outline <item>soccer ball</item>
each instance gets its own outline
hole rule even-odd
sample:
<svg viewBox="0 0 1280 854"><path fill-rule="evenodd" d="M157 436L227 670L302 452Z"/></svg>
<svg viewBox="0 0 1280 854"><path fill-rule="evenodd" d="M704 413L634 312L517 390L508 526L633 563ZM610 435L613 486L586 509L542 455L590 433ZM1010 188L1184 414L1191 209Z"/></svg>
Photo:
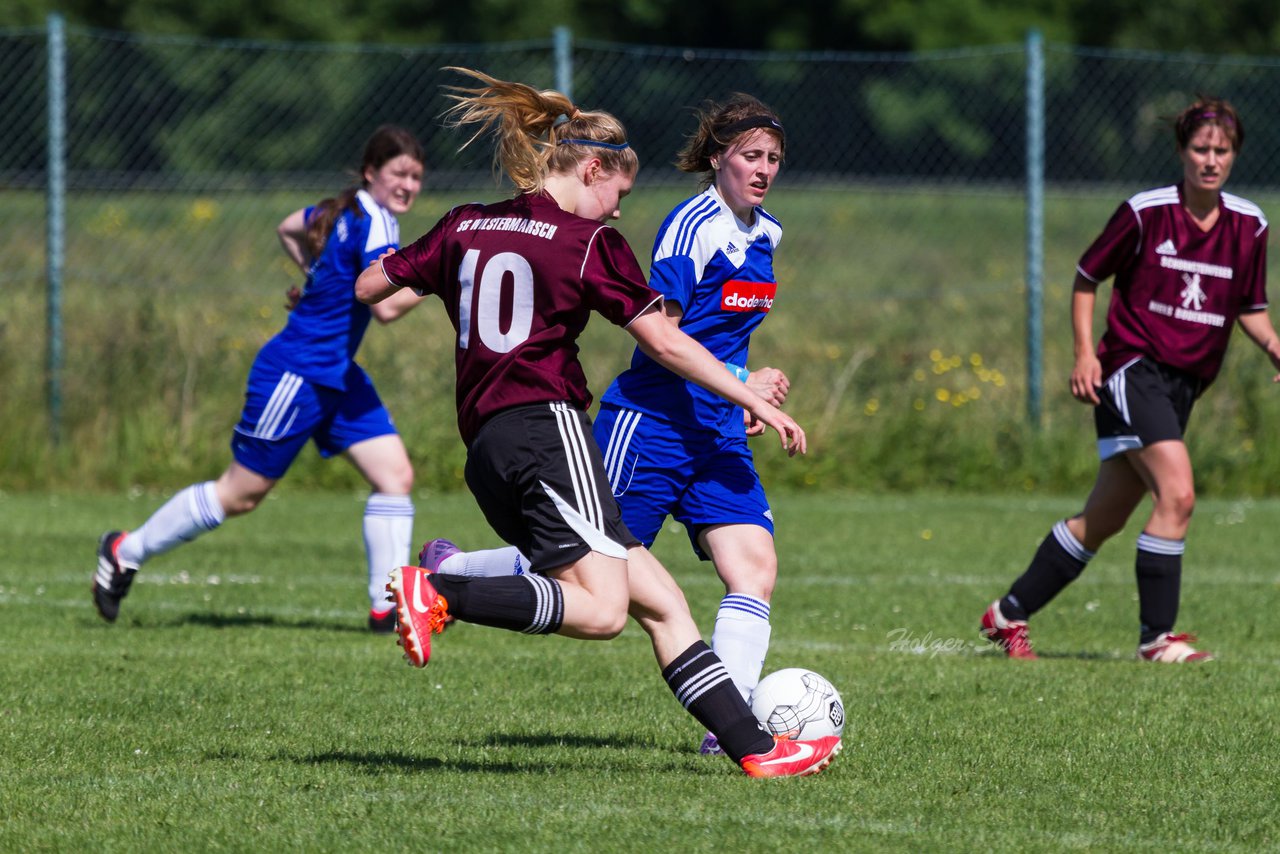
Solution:
<svg viewBox="0 0 1280 854"><path fill-rule="evenodd" d="M827 736L841 736L845 721L845 712L840 694L828 680L813 671L801 668L788 668L773 672L760 681L752 695L751 711L771 735L794 740L810 740Z"/></svg>

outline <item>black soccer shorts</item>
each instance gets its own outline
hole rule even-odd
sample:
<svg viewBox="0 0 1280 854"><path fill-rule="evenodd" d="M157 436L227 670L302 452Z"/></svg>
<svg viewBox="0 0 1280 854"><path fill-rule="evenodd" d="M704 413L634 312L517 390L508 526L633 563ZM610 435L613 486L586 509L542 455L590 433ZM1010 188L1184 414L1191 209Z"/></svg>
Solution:
<svg viewBox="0 0 1280 854"><path fill-rule="evenodd" d="M1094 410L1099 456L1102 460L1161 441L1182 440L1194 404L1202 388L1201 379L1176 369L1142 357L1122 367L1110 376L1098 391L1101 402Z"/></svg>
<svg viewBox="0 0 1280 854"><path fill-rule="evenodd" d="M587 414L564 401L515 407L499 412L484 424L468 450L464 477L491 527L504 540L529 557L534 572L545 572L571 563L594 551L625 560L628 547L640 544L626 527L609 487L600 451L594 440Z"/></svg>

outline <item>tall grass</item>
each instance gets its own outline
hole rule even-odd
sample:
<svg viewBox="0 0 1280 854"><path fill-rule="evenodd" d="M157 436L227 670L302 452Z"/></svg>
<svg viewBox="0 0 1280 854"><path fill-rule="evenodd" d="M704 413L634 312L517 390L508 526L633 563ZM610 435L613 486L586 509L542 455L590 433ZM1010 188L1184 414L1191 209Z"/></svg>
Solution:
<svg viewBox="0 0 1280 854"><path fill-rule="evenodd" d="M769 206L787 229L778 255L779 299L754 341L751 366L781 366L794 380L788 408L809 431L811 452L804 460L788 460L769 439L754 446L770 486L984 490L1083 490L1094 473L1092 418L1066 391L1071 358L1068 305L1075 260L1124 194L1052 195L1046 211L1044 428L1026 424L1026 346L1022 208L1019 197L993 192L893 192L872 188L787 190L774 190ZM253 353L284 323L282 290L299 278L279 253L272 228L286 212L314 199L282 194L198 199L152 194L75 197L64 299L63 444L49 443L45 399L45 302L38 198L16 194L8 245L14 248L0 321L0 479L9 488L52 486L104 489L169 485L209 476L223 467ZM451 330L438 304L429 302L399 323L370 330L360 357L398 421L425 489L458 489L463 455L454 425ZM1198 405L1189 435L1202 493L1263 494L1280 482L1280 449L1266 440L1265 427L1280 411L1267 363L1239 334L1220 381ZM599 394L630 358L631 338L598 319L581 342L592 388ZM682 191L647 189L628 199L620 226L645 261L657 225ZM346 465L324 463L308 450L288 477L313 486L348 487L359 481ZM425 230L445 208L466 198L427 195L402 225L406 242Z"/></svg>

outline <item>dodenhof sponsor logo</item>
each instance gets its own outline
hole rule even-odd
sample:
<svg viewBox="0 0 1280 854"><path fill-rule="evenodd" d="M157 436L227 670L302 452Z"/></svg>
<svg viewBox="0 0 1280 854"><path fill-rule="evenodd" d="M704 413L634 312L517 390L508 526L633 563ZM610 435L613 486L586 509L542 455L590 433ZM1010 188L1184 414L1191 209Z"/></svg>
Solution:
<svg viewBox="0 0 1280 854"><path fill-rule="evenodd" d="M722 287L721 309L726 311L769 312L773 304L777 288L777 283L752 282L741 280L731 280Z"/></svg>

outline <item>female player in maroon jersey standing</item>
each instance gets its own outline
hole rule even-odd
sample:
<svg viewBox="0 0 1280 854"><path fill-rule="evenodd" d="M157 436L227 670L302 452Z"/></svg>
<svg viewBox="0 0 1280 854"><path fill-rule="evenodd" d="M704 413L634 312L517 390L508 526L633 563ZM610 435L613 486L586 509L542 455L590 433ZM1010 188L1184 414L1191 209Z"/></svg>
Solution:
<svg viewBox="0 0 1280 854"><path fill-rule="evenodd" d="M719 659L702 640L677 584L626 528L612 496L586 412L591 400L575 343L593 310L628 330L645 352L671 370L725 397L777 431L791 452L805 451L805 433L793 420L738 381L711 353L663 318L661 296L651 290L627 242L605 222L618 217L620 199L631 190L639 163L620 123L606 112L581 112L566 96L454 68L480 82L479 89L455 89L452 124L497 131L496 160L520 191L515 198L489 205L469 204L454 209L418 241L366 270L355 284L358 298L372 304L405 288L441 297L457 332L456 367L459 429L468 449L465 479L494 530L532 560L532 572L517 577L471 578L441 575L413 566L391 572L402 645L411 663L423 667L429 658L431 637L451 618L520 632L602 640L617 636L631 613L648 632L668 686L691 714L718 736L725 752L751 776L792 776L818 772L841 749L838 737L802 742L776 741L761 729Z"/></svg>
<svg viewBox="0 0 1280 854"><path fill-rule="evenodd" d="M1218 374L1235 321L1280 371L1280 341L1268 315L1265 282L1267 222L1257 205L1222 191L1244 139L1244 129L1234 107L1220 99L1202 99L1183 110L1173 124L1183 175L1181 183L1137 194L1122 204L1078 264L1072 300L1075 364L1069 380L1074 397L1094 407L1100 465L1093 490L1080 514L1057 523L1042 543L1025 573L981 617L981 632L1015 658L1036 658L1027 637L1027 620L1074 580L1105 541L1121 530L1145 494L1151 494L1154 507L1137 541L1136 569L1140 616L1139 659L1173 663L1211 659L1212 655L1191 646L1195 636L1173 632L1179 604L1182 554L1195 499L1192 467L1183 436L1194 402ZM1114 274L1115 278L1104 334L1095 352L1091 332L1097 284Z"/></svg>

